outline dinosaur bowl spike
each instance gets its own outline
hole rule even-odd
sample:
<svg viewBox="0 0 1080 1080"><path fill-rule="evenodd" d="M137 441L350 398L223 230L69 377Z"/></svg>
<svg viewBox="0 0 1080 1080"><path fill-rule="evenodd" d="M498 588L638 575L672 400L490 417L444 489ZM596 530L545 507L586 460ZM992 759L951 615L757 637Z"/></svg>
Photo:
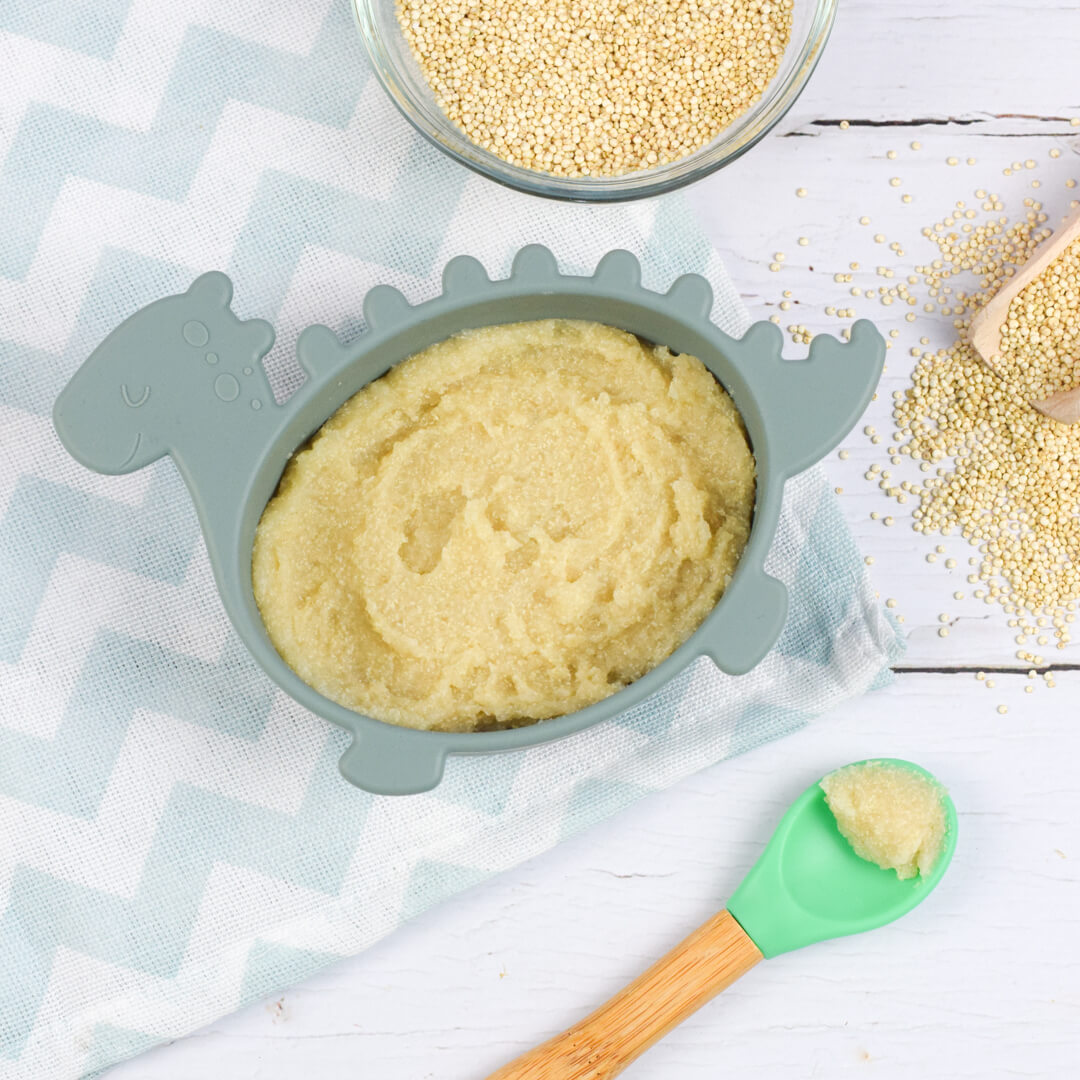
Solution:
<svg viewBox="0 0 1080 1080"><path fill-rule="evenodd" d="M332 330L323 325L313 325L305 329L299 336L297 343L297 355L300 365L307 375L314 378L333 373L341 363L345 354L345 350Z"/></svg>
<svg viewBox="0 0 1080 1080"><path fill-rule="evenodd" d="M741 340L741 345L748 351L777 362L782 361L783 335L779 327L772 322L762 321L753 324L746 332Z"/></svg>
<svg viewBox="0 0 1080 1080"><path fill-rule="evenodd" d="M399 324L407 319L410 308L406 298L396 289L387 285L378 285L370 290L364 300L362 307L365 320L371 329L380 331Z"/></svg>
<svg viewBox="0 0 1080 1080"><path fill-rule="evenodd" d="M635 288L641 284L641 267L637 258L631 252L621 249L616 249L605 254L598 264L593 276L594 280L618 287Z"/></svg>
<svg viewBox="0 0 1080 1080"><path fill-rule="evenodd" d="M667 293L668 300L676 308L689 317L703 319L708 318L712 310L714 298L712 288L706 279L696 274L686 274L677 279Z"/></svg>
<svg viewBox="0 0 1080 1080"><path fill-rule="evenodd" d="M781 334L772 323L757 323L738 341L710 323L711 289L693 274L678 279L666 295L642 288L637 260L627 252L609 252L591 277L561 275L552 252L535 245L518 252L509 277L491 282L478 261L462 256L446 265L443 295L412 307L397 290L384 285L371 290L362 307L370 329L346 346L324 326L311 326L300 335L296 352L306 380L287 402L276 404L260 361L274 339L268 323L239 321L231 310L232 284L222 273L203 274L184 293L154 302L131 316L105 339L72 377L54 404L55 426L65 447L88 468L107 473L130 472L166 454L172 456L192 493L225 609L251 654L273 680L305 707L352 733L354 740L342 761L342 774L351 782L378 794L411 794L437 785L447 754L514 750L560 738L618 714L661 688L697 657L709 655L722 670L736 675L752 668L776 642L787 614L787 589L763 570L776 527L785 480L822 456L847 433L873 394L883 363L885 343L870 323L856 323L848 344L819 334L806 361L784 361ZM752 533L727 590L695 633L656 669L596 705L531 726L494 732L440 733L395 727L354 712L320 695L286 666L266 635L252 592L251 559L255 529L291 455L351 396L394 365L439 341L471 328L549 317L601 321L701 359L730 394L745 423L756 458L758 481Z"/></svg>
<svg viewBox="0 0 1080 1080"><path fill-rule="evenodd" d="M558 265L551 251L541 245L529 245L519 251L513 261L511 277L523 281L555 281L559 276Z"/></svg>
<svg viewBox="0 0 1080 1080"><path fill-rule="evenodd" d="M442 277L443 292L458 297L480 293L490 285L490 280L482 263L472 256L463 255L452 258L445 266Z"/></svg>

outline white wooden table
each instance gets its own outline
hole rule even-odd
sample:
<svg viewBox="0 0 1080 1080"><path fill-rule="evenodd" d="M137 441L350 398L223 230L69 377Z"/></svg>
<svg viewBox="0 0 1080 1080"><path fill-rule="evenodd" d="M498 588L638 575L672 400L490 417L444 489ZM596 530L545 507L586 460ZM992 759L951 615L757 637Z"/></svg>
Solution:
<svg viewBox="0 0 1080 1080"><path fill-rule="evenodd" d="M1058 687L1024 694L1025 674L1001 612L967 598L967 550L950 542L957 569L924 561L930 545L901 519L889 530L868 517L886 501L862 475L883 449L853 434L847 460L827 463L881 594L897 598L910 646L892 687L844 708L797 735L716 767L420 918L370 951L272 1000L113 1070L109 1080L291 1080L295 1077L472 1080L567 1025L609 995L722 904L755 857L781 811L808 779L846 761L879 754L916 758L948 781L960 810L962 834L953 867L929 902L892 927L788 955L761 966L627 1070L635 1080L711 1080L717 1077L1066 1077L1080 1071L1080 716L1080 648L1052 652ZM836 31L810 87L778 130L741 162L696 187L691 198L753 314L767 318L787 288L794 304L781 321L837 331L824 305L852 306L887 329L900 328L881 395L867 422L887 431L888 399L913 362L907 352L923 334L939 345L950 339L949 319L921 315L913 330L900 309L854 299L832 277L858 259L857 283L876 288L875 266L897 262L875 233L903 242L909 264L933 257L918 232L980 186L1002 193L1014 214L1033 178L1054 223L1069 204L1065 179L1080 176L1080 81L1075 77L1080 10L1063 0L943 5L935 0L844 0ZM1003 167L1031 158L1038 167L1006 179ZM941 612L953 618L949 638L937 636ZM787 254L780 274L767 269L775 250ZM975 668L993 672L994 690L975 680Z"/></svg>

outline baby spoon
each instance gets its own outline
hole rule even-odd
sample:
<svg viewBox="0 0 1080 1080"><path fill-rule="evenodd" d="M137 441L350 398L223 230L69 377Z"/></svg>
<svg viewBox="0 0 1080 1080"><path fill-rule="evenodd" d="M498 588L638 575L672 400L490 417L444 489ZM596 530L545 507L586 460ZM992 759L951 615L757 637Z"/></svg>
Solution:
<svg viewBox="0 0 1080 1080"><path fill-rule="evenodd" d="M1080 236L1080 209L1078 209L1041 245L1019 273L1013 276L973 318L970 330L970 342L989 368L999 374L996 364L1000 357L1001 326L1007 317L1011 302ZM1033 408L1050 418L1066 424L1080 422L1080 386L1058 391L1043 400L1032 403Z"/></svg>
<svg viewBox="0 0 1080 1080"><path fill-rule="evenodd" d="M762 960L806 945L879 927L900 917L924 899L943 876L956 844L956 812L951 800L943 794L947 830L942 851L929 875L900 880L894 870L884 870L858 856L840 832L820 786L815 782L786 812L765 850L730 900L729 906L700 927L641 976L582 1021L493 1073L488 1080L609 1080L682 1021ZM893 759L878 759L932 777L917 765Z"/></svg>

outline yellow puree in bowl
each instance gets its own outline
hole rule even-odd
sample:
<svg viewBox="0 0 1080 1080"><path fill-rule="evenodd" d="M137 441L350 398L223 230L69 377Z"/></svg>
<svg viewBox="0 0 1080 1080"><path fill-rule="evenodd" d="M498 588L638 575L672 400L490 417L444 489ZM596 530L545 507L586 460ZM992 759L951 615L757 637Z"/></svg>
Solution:
<svg viewBox="0 0 1080 1080"><path fill-rule="evenodd" d="M642 343L630 334L594 322L546 320L472 330L417 353L349 399L291 461L258 526L253 553L253 590L273 645L302 679L331 699L382 721L422 729L469 731L530 723L591 705L644 674L677 648L703 620L726 587L749 535L755 484L754 462L741 421L729 397L698 359Z"/></svg>

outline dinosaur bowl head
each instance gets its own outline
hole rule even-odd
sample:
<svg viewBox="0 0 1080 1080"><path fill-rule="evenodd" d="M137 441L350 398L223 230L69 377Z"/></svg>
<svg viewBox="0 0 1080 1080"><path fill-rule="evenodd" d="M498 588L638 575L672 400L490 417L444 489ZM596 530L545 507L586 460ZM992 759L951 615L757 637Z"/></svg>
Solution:
<svg viewBox="0 0 1080 1080"><path fill-rule="evenodd" d="M63 445L82 464L101 473L114 474L130 472L151 463L165 453L165 448L155 434L160 392L144 372L135 346L140 334L124 324L96 349L63 389L54 406L54 424Z"/></svg>
<svg viewBox="0 0 1080 1080"><path fill-rule="evenodd" d="M229 309L233 286L225 274L210 272L199 277L185 293L154 302L124 322L98 346L65 386L54 405L54 423L63 445L81 463L97 471L112 474L131 472L174 450L178 424L184 420L178 404L202 393L206 398L221 381L235 379L227 371L240 358L266 353L273 341L273 329L260 319L241 323Z"/></svg>

